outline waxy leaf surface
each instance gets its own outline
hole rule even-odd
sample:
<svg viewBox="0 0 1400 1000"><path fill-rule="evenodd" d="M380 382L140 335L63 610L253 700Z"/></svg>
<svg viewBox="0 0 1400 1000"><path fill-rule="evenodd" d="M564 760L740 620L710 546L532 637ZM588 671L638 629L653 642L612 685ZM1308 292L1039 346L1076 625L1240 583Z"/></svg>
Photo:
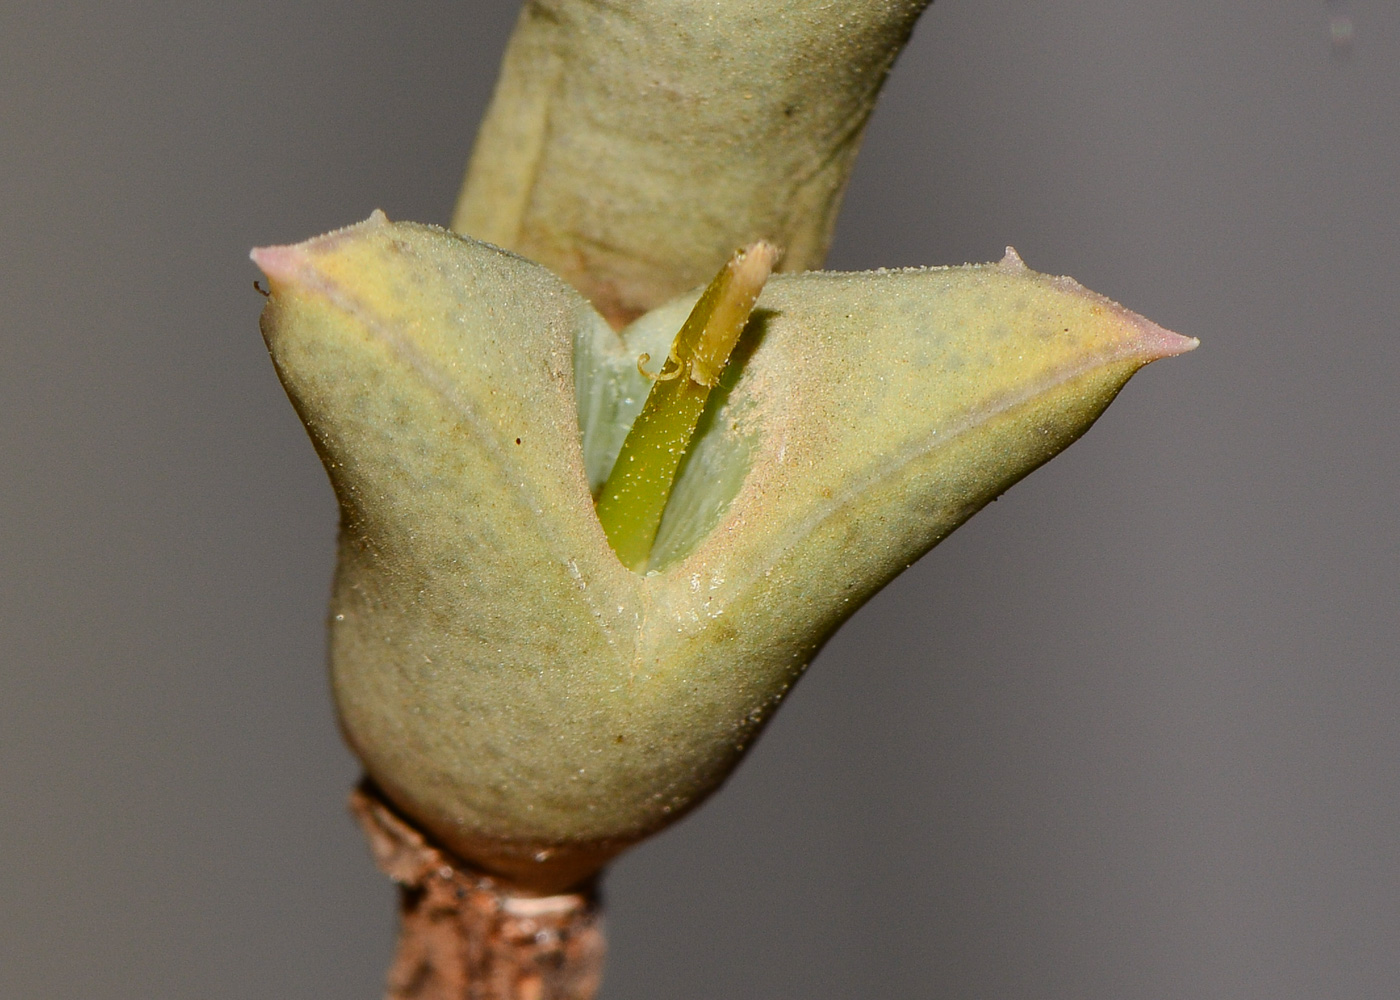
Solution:
<svg viewBox="0 0 1400 1000"><path fill-rule="evenodd" d="M1066 279L1032 273L1011 254L999 264L855 274L809 273L771 279L681 472L646 574L619 564L593 513L593 497L649 387L636 356L662 357L695 295L664 305L617 334L568 284L530 261L431 227L390 223L377 213L368 222L292 247L255 252L273 287L263 328L278 370L326 465L343 509L331 633L333 683L345 733L387 796L457 853L542 888L560 888L589 874L614 853L673 820L718 786L827 636L866 599L961 522L1083 433L1139 366L1195 346Z"/></svg>

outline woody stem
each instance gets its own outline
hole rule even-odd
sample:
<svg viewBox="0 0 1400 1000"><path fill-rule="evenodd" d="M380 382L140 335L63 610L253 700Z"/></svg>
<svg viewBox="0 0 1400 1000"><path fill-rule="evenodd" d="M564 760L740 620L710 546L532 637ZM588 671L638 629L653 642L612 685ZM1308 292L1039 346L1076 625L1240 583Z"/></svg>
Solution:
<svg viewBox="0 0 1400 1000"><path fill-rule="evenodd" d="M469 866L429 843L412 825L388 805L367 780L353 791L349 806L367 836L377 863L400 887L401 926L395 959L388 977L386 1000L592 1000L600 983L605 947L599 899L592 886L576 892L548 896L530 895Z"/></svg>

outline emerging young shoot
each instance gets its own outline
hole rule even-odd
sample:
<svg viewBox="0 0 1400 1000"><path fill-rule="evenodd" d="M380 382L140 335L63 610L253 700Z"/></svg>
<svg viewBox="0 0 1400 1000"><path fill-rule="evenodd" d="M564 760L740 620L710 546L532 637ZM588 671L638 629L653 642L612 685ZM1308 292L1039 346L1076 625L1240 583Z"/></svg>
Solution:
<svg viewBox="0 0 1400 1000"><path fill-rule="evenodd" d="M643 407L633 423L598 500L596 511L609 541L623 564L637 571L645 570L677 471L705 407L780 253L770 244L760 242L736 253L706 288L675 339ZM639 367L651 358L644 352L639 358Z"/></svg>

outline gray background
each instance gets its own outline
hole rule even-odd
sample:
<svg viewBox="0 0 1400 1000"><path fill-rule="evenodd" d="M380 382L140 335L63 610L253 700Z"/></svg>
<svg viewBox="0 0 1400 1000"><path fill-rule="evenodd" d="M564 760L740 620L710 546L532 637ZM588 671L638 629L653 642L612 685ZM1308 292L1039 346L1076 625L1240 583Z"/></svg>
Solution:
<svg viewBox="0 0 1400 1000"><path fill-rule="evenodd" d="M1012 242L1034 268L1068 274L1205 343L1194 355L1144 371L1086 439L981 515L879 597L835 637L736 778L701 812L620 862L608 881L613 955L605 998L1389 998L1400 994L1400 672L1397 394L1400 364L1400 6L1392 0L1190 0L1186 2L939 0L896 69L858 165L831 262L840 268L995 259ZM248 246L300 239L383 208L393 217L444 221L515 10L513 3L2 2L0 9L0 972L3 998L376 998L391 949L393 897L342 808L357 767L337 741L323 678L322 617L332 559L333 499L258 340ZM1355 25L1351 46L1330 39L1345 16Z"/></svg>

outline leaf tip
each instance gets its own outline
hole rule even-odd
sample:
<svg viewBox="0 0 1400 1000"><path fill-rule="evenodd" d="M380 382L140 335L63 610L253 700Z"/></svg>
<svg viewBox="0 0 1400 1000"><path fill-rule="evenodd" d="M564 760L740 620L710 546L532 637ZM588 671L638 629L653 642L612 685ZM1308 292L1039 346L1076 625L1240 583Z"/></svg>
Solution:
<svg viewBox="0 0 1400 1000"><path fill-rule="evenodd" d="M1177 356L1195 350L1200 344L1199 339L1178 334L1120 306L1125 314L1124 318L1134 329L1135 335L1133 339L1135 348L1145 363Z"/></svg>
<svg viewBox="0 0 1400 1000"><path fill-rule="evenodd" d="M366 220L333 231L296 244L270 246L255 248L250 251L250 258L260 268L273 284L293 284L306 279L312 255L331 250L348 236L386 227L392 223L381 209L375 209Z"/></svg>
<svg viewBox="0 0 1400 1000"><path fill-rule="evenodd" d="M303 245L282 245L254 248L250 253L250 258L263 272L273 284L289 284L296 281L307 257Z"/></svg>
<svg viewBox="0 0 1400 1000"><path fill-rule="evenodd" d="M1115 317L1122 330L1127 333L1124 349L1143 364L1184 354L1197 348L1200 342L1197 338L1182 336L1159 325L1108 297L1089 290L1071 276L1053 276L1049 278L1051 285L1063 291L1080 296L1092 303L1095 311L1104 310ZM1016 263L1026 269L1019 256L1015 256ZM1008 266L1005 258L998 266L1004 268ZM1008 247L1008 257L1014 256L1014 252Z"/></svg>

